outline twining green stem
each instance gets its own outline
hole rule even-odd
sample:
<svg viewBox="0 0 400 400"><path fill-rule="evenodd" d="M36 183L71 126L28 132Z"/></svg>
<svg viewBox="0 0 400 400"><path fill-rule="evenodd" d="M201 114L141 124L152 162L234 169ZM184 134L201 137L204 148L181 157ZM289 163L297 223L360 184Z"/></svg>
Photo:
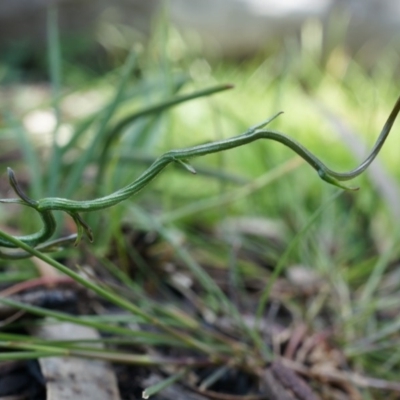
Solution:
<svg viewBox="0 0 400 400"><path fill-rule="evenodd" d="M169 151L162 155L140 176L134 182L111 194L97 199L85 201L77 201L68 199L52 197L35 200L29 198L20 188L12 170L8 169L10 183L19 198L15 199L5 199L0 201L4 203L16 203L30 207L36 210L42 219L44 226L40 231L30 235L19 237L18 239L30 246L35 247L41 244L51 237L55 231L55 224L52 211L57 210L67 212L74 220L78 228L78 240L84 232L91 239L90 229L81 218L78 213L100 210L117 204L137 193L148 184L163 170L171 163L175 162L186 168L189 172L194 173L194 169L187 163L187 159L227 150L245 145L261 139L267 139L277 141L293 150L314 168L322 179L329 183L344 189L356 190L345 186L340 182L355 178L359 175L368 167L378 154L384 143L400 110L400 97L399 97L382 130L373 148L367 158L356 168L348 172L336 172L327 167L321 160L295 140L277 131L261 129L282 113L277 114L265 121L251 128L244 133L235 137L196 146L189 148ZM14 248L16 244L7 240L0 238L0 246Z"/></svg>

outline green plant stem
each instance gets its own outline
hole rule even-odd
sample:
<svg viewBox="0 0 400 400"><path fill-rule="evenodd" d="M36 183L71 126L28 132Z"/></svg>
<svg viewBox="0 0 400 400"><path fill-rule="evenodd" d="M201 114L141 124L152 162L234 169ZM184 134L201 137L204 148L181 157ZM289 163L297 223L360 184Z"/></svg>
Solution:
<svg viewBox="0 0 400 400"><path fill-rule="evenodd" d="M176 162L193 173L192 167L187 164L187 160L191 158L216 153L245 145L261 139L274 140L288 147L300 156L316 170L321 179L329 183L344 189L350 189L339 182L354 178L361 174L376 157L383 145L400 110L400 97L399 97L382 130L369 156L357 167L351 171L342 173L333 171L312 153L295 140L281 133L271 130L261 129L282 113L277 114L262 123L255 126L239 136L184 149L168 151L161 156L140 176L134 182L111 194L100 198L84 201L77 201L68 199L52 197L34 200L26 196L18 184L12 170L8 169L10 183L19 198L15 199L4 199L0 201L4 203L16 203L28 206L36 210L43 220L44 226L39 232L23 237L19 237L19 240L30 246L34 247L46 241L55 231L55 226L52 210L61 210L71 215L78 228L78 242L84 231L91 240L91 233L90 229L81 218L78 213L98 210L114 206L137 193L147 185L162 171L171 163ZM15 244L1 237L0 246L15 247Z"/></svg>

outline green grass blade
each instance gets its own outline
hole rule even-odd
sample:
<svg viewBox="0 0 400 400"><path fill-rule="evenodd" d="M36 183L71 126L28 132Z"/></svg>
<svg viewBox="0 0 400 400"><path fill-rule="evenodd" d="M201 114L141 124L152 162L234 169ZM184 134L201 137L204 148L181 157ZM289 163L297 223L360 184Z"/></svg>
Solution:
<svg viewBox="0 0 400 400"><path fill-rule="evenodd" d="M48 192L50 196L57 194L58 182L60 175L61 159L60 155L61 155L57 139L59 127L61 122L61 114L59 101L61 94L61 57L60 42L58 24L58 9L56 4L50 4L47 9L47 39L49 62L50 78L52 89L52 105L56 119L56 125L54 129L52 141L52 151L49 168L48 169L49 173Z"/></svg>
<svg viewBox="0 0 400 400"><path fill-rule="evenodd" d="M304 163L299 157L295 157L274 169L269 171L255 180L244 185L240 188L228 193L212 197L207 199L196 201L186 206L171 212L165 213L158 219L161 223L170 223L180 219L194 215L211 209L228 205L234 202L247 197L253 193L259 190L281 178L290 172L296 169Z"/></svg>
<svg viewBox="0 0 400 400"><path fill-rule="evenodd" d="M112 149L114 143L118 140L124 129L135 121L146 116L159 114L170 108L186 102L192 100L211 95L233 88L233 86L229 84L222 84L188 94L174 97L146 107L122 119L112 128L106 134L99 158L99 169L97 179L97 185L103 181L105 165L107 161L110 157L109 154Z"/></svg>
<svg viewBox="0 0 400 400"><path fill-rule="evenodd" d="M83 172L87 165L92 159L94 154L100 143L104 140L104 136L107 131L107 126L110 120L123 99L123 94L129 79L136 64L137 60L137 56L135 52L131 51L122 70L120 79L111 104L100 123L99 128L92 141L88 146L85 152L81 156L72 170L66 184L66 188L64 194L68 198L76 189L82 176Z"/></svg>
<svg viewBox="0 0 400 400"><path fill-rule="evenodd" d="M62 149L64 153L70 150L76 146L83 135L87 132L91 125L98 121L100 115L106 115L113 105L113 99L98 110L89 116L79 122L71 139L64 145ZM156 79L152 79L150 82L144 81L135 82L134 88L124 91L120 104L137 99L149 94L153 95L159 92L163 82L160 78ZM188 80L178 76L174 81L174 86L176 90L179 90Z"/></svg>
<svg viewBox="0 0 400 400"><path fill-rule="evenodd" d="M377 261L374 268L367 281L362 292L359 300L361 305L362 304L368 305L371 301L373 295L383 278L387 267L389 266L390 261L397 252L398 246L398 241L400 237L400 231L398 228L394 235L392 244L391 244L389 249L382 254Z"/></svg>
<svg viewBox="0 0 400 400"><path fill-rule="evenodd" d="M29 170L30 180L30 186L33 198L39 198L43 196L43 173L42 164L39 160L34 145L28 135L23 126L8 114L6 114L5 118L8 124L13 130L16 134L18 141L19 146L22 152L24 159Z"/></svg>
<svg viewBox="0 0 400 400"><path fill-rule="evenodd" d="M144 399L148 399L152 396L158 393L176 382L183 378L186 373L188 372L187 369L184 369L159 382L147 388L143 391L142 398Z"/></svg>
<svg viewBox="0 0 400 400"><path fill-rule="evenodd" d="M0 355L0 361L6 361L4 362L11 361L26 360L37 359L45 357L55 357L60 356L60 352L58 351L22 351L10 352L6 351L8 352L1 352Z"/></svg>

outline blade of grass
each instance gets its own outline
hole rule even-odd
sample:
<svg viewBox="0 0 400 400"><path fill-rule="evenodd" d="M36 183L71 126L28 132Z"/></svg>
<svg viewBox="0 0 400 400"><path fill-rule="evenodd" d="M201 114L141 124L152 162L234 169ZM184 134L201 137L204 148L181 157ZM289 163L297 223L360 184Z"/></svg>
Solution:
<svg viewBox="0 0 400 400"><path fill-rule="evenodd" d="M52 141L52 151L49 168L49 176L48 191L51 196L56 194L58 185L58 181L60 174L60 167L61 163L59 147L57 139L61 119L61 115L59 102L61 91L61 57L60 42L58 24L58 7L56 3L48 5L47 11L47 41L49 61L50 78L52 90L52 107L53 107L56 119L56 125L54 129Z"/></svg>
<svg viewBox="0 0 400 400"><path fill-rule="evenodd" d="M241 176L229 173L219 169L215 168L200 166L196 166L195 169L198 175L202 175L208 177L239 185L249 183L249 179ZM117 152L120 154L119 159L120 162L133 163L139 163L144 165L149 166L158 158L153 156L144 154L141 152L135 152L135 151L127 153L122 150ZM178 165L171 166L178 171L187 172Z"/></svg>
<svg viewBox="0 0 400 400"><path fill-rule="evenodd" d="M113 104L113 100L106 102L105 105L89 116L80 121L71 139L64 145L62 149L64 153L76 146L78 142L91 125L98 120L98 115L104 115L108 113ZM159 79L155 79L150 82L144 81L135 82L135 88L124 91L120 104L140 98L147 93L151 93L153 95L159 91L160 86L162 86L163 81ZM177 77L174 82L174 86L176 91L180 89L188 80L181 77Z"/></svg>
<svg viewBox="0 0 400 400"><path fill-rule="evenodd" d="M107 260L103 260L103 264L107 265L107 269L114 274L115 277L125 284L124 285L134 292L137 297L142 304L142 309L149 309L149 312L162 315L166 317L173 317L172 320L176 323L181 325L182 327L192 329L201 329L201 327L197 321L182 310L179 310L179 312L175 309L163 306L158 304L154 301L144 292L143 287L132 280L129 275Z"/></svg>
<svg viewBox="0 0 400 400"><path fill-rule="evenodd" d="M16 134L18 141L19 147L22 151L23 156L26 163L28 167L30 176L30 185L32 192L32 196L35 198L40 198L43 194L43 185L42 178L43 174L37 172L42 170L42 164L39 160L35 150L34 146L26 132L23 126L18 122L9 114L5 112L5 118L8 125L13 128L13 130Z"/></svg>
<svg viewBox="0 0 400 400"><path fill-rule="evenodd" d="M185 365L187 364L192 365L210 363L210 361L200 357L199 360L192 358L171 358L171 359L143 354L129 354L95 348L87 348L83 349L78 347L74 348L66 348L58 346L45 344L39 344L27 342L14 342L0 341L0 348L8 348L25 350L33 352L42 352L44 357L51 357L55 356L62 357L82 357L92 359L99 359L109 361L119 362L145 366L164 365L168 363L177 365L181 364Z"/></svg>
<svg viewBox="0 0 400 400"><path fill-rule="evenodd" d="M119 138L124 129L138 119L153 114L158 114L172 107L188 101L211 95L223 91L234 88L229 84L223 84L191 93L190 94L177 96L146 107L128 116L121 120L112 128L107 133L104 139L104 143L99 158L99 171L96 180L98 185L103 181L104 171L109 154L114 144Z"/></svg>
<svg viewBox="0 0 400 400"><path fill-rule="evenodd" d="M29 271L17 270L19 271L11 272L5 272L0 274L0 283L3 284L7 283L16 282L26 281L34 278L38 275L33 271Z"/></svg>
<svg viewBox="0 0 400 400"><path fill-rule="evenodd" d="M144 399L148 399L152 396L163 390L173 384L179 380L184 377L184 375L189 371L186 369L182 369L182 370L159 382L147 388L143 391L142 398Z"/></svg>
<svg viewBox="0 0 400 400"><path fill-rule="evenodd" d="M165 213L158 218L159 223L170 223L182 218L197 214L210 209L227 205L233 202L247 197L251 194L279 179L283 176L303 165L304 161L298 157L294 157L283 164L269 171L263 175L238 189L228 193L219 195L211 198L198 201L192 203L175 211Z"/></svg>
<svg viewBox="0 0 400 400"><path fill-rule="evenodd" d="M49 325L54 323L50 318L57 321L68 322L78 325L91 327L102 332L107 332L123 336L119 338L101 338L97 340L98 342L109 341L113 341L132 345L137 344L163 346L172 346L180 348L186 346L181 342L173 339L166 335L161 333L141 331L135 331L131 329L120 327L110 324L92 323L84 317L73 317L69 319L69 315L59 312L50 311L39 307L31 306L18 302L14 302L15 307L22 308L26 306L31 308L25 310L29 313L47 318L47 319L41 322L37 321L38 325ZM18 334L0 333L0 340L4 341L27 342L32 341L39 344L44 343L51 343L68 347L69 344L75 345L77 341L71 341L57 340L51 341L30 336ZM31 321L29 327L33 326ZM83 343L80 339L78 343Z"/></svg>
<svg viewBox="0 0 400 400"><path fill-rule="evenodd" d="M104 135L107 131L107 125L121 102L129 79L136 64L137 60L137 54L132 50L129 54L122 70L121 75L112 101L104 116L99 123L99 127L92 141L81 156L72 170L66 184L65 196L69 197L76 189L79 184L83 171L91 160L100 143L104 140Z"/></svg>
<svg viewBox="0 0 400 400"><path fill-rule="evenodd" d="M368 305L371 301L373 295L379 284L382 280L387 267L388 267L390 261L397 252L398 248L398 243L400 236L400 229L397 229L393 235L392 242L389 249L380 255L366 283L359 299L359 304L364 305Z"/></svg>
<svg viewBox="0 0 400 400"><path fill-rule="evenodd" d="M362 349L366 346L379 341L396 333L400 330L400 317L399 317L387 324L381 329L378 330L374 333L368 336L361 339L357 342L350 345L348 349L348 353L356 352L360 349Z"/></svg>
<svg viewBox="0 0 400 400"><path fill-rule="evenodd" d="M0 352L0 362L3 361L13 361L24 360L37 359L45 357L53 357L60 356L60 351L56 351L52 352L48 351L18 351L14 352Z"/></svg>
<svg viewBox="0 0 400 400"><path fill-rule="evenodd" d="M129 354L113 351L101 350L98 348L89 349L73 348L65 348L52 345L38 344L18 342L0 342L0 347L5 348L20 349L25 351L0 353L0 361L16 360L20 360L36 358L53 357L77 357L123 363L145 366L163 366L167 365L186 366L191 366L218 365L218 361L209 359L202 357L197 359L193 357L170 358L154 356L145 354Z"/></svg>
<svg viewBox="0 0 400 400"><path fill-rule="evenodd" d="M0 298L0 303L19 309L23 310L31 314L54 319L61 321L69 322L85 326L92 327L100 331L108 332L116 334L142 338L150 337L153 341L159 339L161 343L166 342L177 344L178 342L165 335L157 333L151 333L143 331L135 331L131 329L118 326L108 323L104 323L91 320L90 318L73 316L69 314L43 308L26 304L21 302L6 298Z"/></svg>

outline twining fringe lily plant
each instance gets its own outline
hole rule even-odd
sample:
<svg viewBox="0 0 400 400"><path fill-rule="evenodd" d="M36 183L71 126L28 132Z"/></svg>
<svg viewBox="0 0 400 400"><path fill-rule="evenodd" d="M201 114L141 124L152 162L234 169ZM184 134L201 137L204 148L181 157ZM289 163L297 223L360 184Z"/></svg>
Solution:
<svg viewBox="0 0 400 400"><path fill-rule="evenodd" d="M147 185L163 170L171 163L177 163L190 172L196 174L195 169L187 162L191 158L219 152L242 146L260 139L267 139L279 142L293 150L316 170L321 179L342 189L357 190L340 183L359 176L368 167L378 154L388 136L400 109L400 97L395 104L373 148L367 158L356 168L347 172L337 172L330 169L312 153L295 140L281 133L263 128L281 114L281 112L235 137L183 149L168 151L155 160L153 164L140 176L130 184L107 196L85 201L77 201L63 198L51 197L35 200L26 195L19 184L12 169L8 167L8 176L10 184L18 198L8 199L0 199L0 203L14 203L29 207L37 211L43 223L43 227L36 233L24 236L15 237L17 241L41 251L51 251L63 243L73 240L77 244L84 233L92 241L92 233L90 228L81 217L80 213L95 211L111 207L127 199L137 193ZM49 241L56 230L56 221L53 214L55 210L67 212L73 219L77 227L77 234L65 238ZM19 248L18 243L7 239L3 235L0 239L0 247L11 248ZM20 258L30 256L28 252L8 254L0 251L0 257L7 258Z"/></svg>

